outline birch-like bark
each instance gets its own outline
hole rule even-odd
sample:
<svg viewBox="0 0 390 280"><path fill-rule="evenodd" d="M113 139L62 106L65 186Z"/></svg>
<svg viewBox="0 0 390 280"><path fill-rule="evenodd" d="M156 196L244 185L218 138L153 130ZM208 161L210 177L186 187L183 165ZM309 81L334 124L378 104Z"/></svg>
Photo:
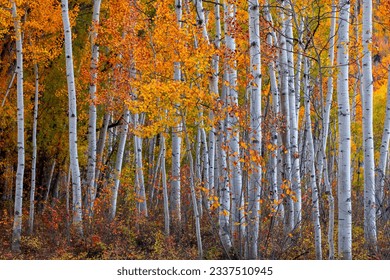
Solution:
<svg viewBox="0 0 390 280"><path fill-rule="evenodd" d="M372 55L371 51L372 39L372 0L363 0L363 33L362 38L363 42L362 75L362 84L363 90L362 94L363 98L363 132L364 154L364 230L366 242L368 244L369 248L375 250L377 241L376 224L375 190L375 174L374 151L373 118L373 86L372 63Z"/></svg>
<svg viewBox="0 0 390 280"><path fill-rule="evenodd" d="M238 242L244 235L244 196L242 192L242 175L240 161L240 147L239 149L240 134L238 126L239 125L238 118L235 111L238 110L237 72L237 65L235 57L236 48L235 35L236 8L235 4L225 1L224 7L225 37L226 53L227 57L225 62L225 66L228 72L228 78L227 82L229 86L227 93L227 102L229 113L227 119L227 141L229 145L229 154L228 158L230 175L231 173L232 197L231 211L232 219L232 237L234 241L233 243Z"/></svg>
<svg viewBox="0 0 390 280"><path fill-rule="evenodd" d="M219 173L218 175L219 183L218 187L219 191L219 205L220 203L219 212L219 233L222 243L226 252L230 251L232 244L230 226L230 218L229 220L231 206L230 197L230 178L228 173L227 154L226 133L225 135L226 127L225 120L219 120L218 138L217 147L217 156L219 168L218 167ZM224 105L223 105L226 110L226 104L227 92L229 89L227 85L223 83L222 90L222 94L221 99ZM228 80L228 75L227 70L225 70L223 80Z"/></svg>
<svg viewBox="0 0 390 280"><path fill-rule="evenodd" d="M73 219L73 223L79 235L83 236L82 215L82 198L80 176L80 171L78 158L77 141L77 117L76 94L74 74L74 69L72 47L72 37L68 9L68 0L61 0L62 14L63 23L65 38L66 71L68 88L69 108L68 117L69 115L69 140L70 160L70 164L72 171L72 187L75 194L75 199Z"/></svg>
<svg viewBox="0 0 390 280"><path fill-rule="evenodd" d="M299 226L301 221L301 209L302 205L301 200L301 193L300 170L300 156L298 148L298 118L296 109L296 98L294 62L293 36L293 30L292 23L293 19L292 13L294 12L290 1L287 7L289 10L289 14L286 20L286 32L285 30L286 38L287 57L288 67L288 78L289 106L290 128L291 126L290 138L292 170L291 179L291 188L296 198L296 202L292 201L291 196L289 199L289 204L293 203L294 213L293 221L295 226Z"/></svg>
<svg viewBox="0 0 390 280"><path fill-rule="evenodd" d="M203 1L201 0L193 0L194 4L196 8L197 21L197 25L202 29L202 33L203 39L207 42L209 42L209 38L206 26L205 13L204 15Z"/></svg>
<svg viewBox="0 0 390 280"><path fill-rule="evenodd" d="M122 168L124 153L126 142L128 131L128 126L130 119L130 113L128 109L125 109L123 116L123 121L121 126L120 137L117 153L114 174L114 184L112 188L111 201L111 205L109 215L110 220L113 220L115 218L117 206L117 199L120 183L120 179Z"/></svg>
<svg viewBox="0 0 390 280"><path fill-rule="evenodd" d="M195 186L200 187L201 185L202 180L201 161L202 154L201 153L201 129L202 128L198 127L197 132L195 143L195 170L194 172L195 176L194 180L195 182ZM198 210L201 217L202 215L202 196L201 191L197 196Z"/></svg>
<svg viewBox="0 0 390 280"><path fill-rule="evenodd" d="M23 58L22 35L19 17L17 13L17 9L15 1L11 1L12 7L12 15L14 22L16 41L16 58L17 88L17 142L18 156L16 180L15 193L14 218L13 226L12 243L11 247L13 252L20 252L20 245L22 226L22 209L23 187L23 182L25 162L24 132L24 105L23 82Z"/></svg>
<svg viewBox="0 0 390 280"><path fill-rule="evenodd" d="M164 226L165 224L164 231L165 235L168 236L170 235L170 222L169 211L168 192L166 170L166 162L165 164L166 154L165 139L164 135L161 134L160 140L161 158L161 163L162 183L163 190L164 208Z"/></svg>
<svg viewBox="0 0 390 280"><path fill-rule="evenodd" d="M35 83L34 108L33 120L32 151L32 156L31 179L30 197L29 220L29 234L32 235L34 227L35 199L36 175L36 170L37 148L37 132L38 110L39 88L39 69L37 64L34 65Z"/></svg>
<svg viewBox="0 0 390 280"><path fill-rule="evenodd" d="M282 8L280 14L282 25L282 33L280 37L280 53L281 51L280 60L280 83L281 105L281 112L283 113L285 120L285 131L282 136L285 150L284 158L285 172L286 187L290 188L292 179L291 148L290 146L291 142L291 124L289 98L289 79L287 47L286 36L286 26L288 22L285 18L284 10L285 6L284 2L281 2ZM294 204L291 196L287 196L287 206L285 218L285 231L288 233L292 231L294 227Z"/></svg>
<svg viewBox="0 0 390 280"><path fill-rule="evenodd" d="M386 110L386 114L382 139L380 150L380 157L376 173L376 204L378 208L378 215L383 211L383 207L385 180L386 170L388 158L388 150L390 139L390 65L388 71L388 84L387 93Z"/></svg>
<svg viewBox="0 0 390 280"><path fill-rule="evenodd" d="M327 168L328 161L326 157L327 142L329 129L330 117L330 111L332 106L333 92L333 77L334 55L335 38L336 28L336 14L337 8L333 0L332 3L332 7L331 20L329 44L330 44L328 55L329 74L327 84L327 89L326 102L323 113L322 142L320 148L320 152L318 160L318 181L321 185L322 177L324 178L326 193L328 197L329 207L329 212L328 237L329 255L329 259L334 259L334 199L333 194L332 187L329 181L328 166Z"/></svg>
<svg viewBox="0 0 390 280"><path fill-rule="evenodd" d="M256 155L261 156L261 143L262 139L261 122L261 77L260 36L259 13L259 0L248 0L249 24L250 65L250 69L252 78L250 86L250 132L249 136L250 142L250 148L254 153ZM248 224L249 248L248 255L249 259L258 259L258 253L259 232L260 218L260 204L261 182L261 175L262 170L260 162L255 161L251 162L252 170L250 174L250 179L248 193Z"/></svg>
<svg viewBox="0 0 390 280"><path fill-rule="evenodd" d="M142 139L134 134L134 149L135 153L136 171L135 177L136 183L136 188L137 208L140 215L147 217L148 215L148 211L146 201L145 185L144 178L143 166L142 145ZM137 128L138 124L138 114L134 114L134 127Z"/></svg>
<svg viewBox="0 0 390 280"><path fill-rule="evenodd" d="M350 0L339 0L339 20L337 48L337 64L338 68L337 83L338 108L339 136L339 155L338 178L338 251L340 259L352 259L352 216L351 193L351 125L350 116L349 93L349 53L348 49L349 37Z"/></svg>
<svg viewBox="0 0 390 280"><path fill-rule="evenodd" d="M296 71L294 87L295 88L296 98L295 102L296 110L295 110L297 122L297 127L299 127L299 112L300 108L301 92L301 78L303 55L302 43L304 27L304 22L303 17L300 22L300 26L298 32L298 46L299 48L297 61L296 66Z"/></svg>
<svg viewBox="0 0 390 280"><path fill-rule="evenodd" d="M278 202L279 198L278 183L278 158L280 155L278 152L278 147L280 138L277 125L272 126L272 137L271 141L272 145L271 158L270 157L271 164L271 168L270 172L271 182L270 195L272 199L273 203L273 213L275 216L280 208ZM275 68L275 62L271 59L268 64L268 69L270 80L270 88L272 95L272 100L273 110L276 117L278 117L280 112L280 99L278 85L276 78ZM269 31L267 35L267 43L269 47L275 46L277 42L274 42L273 30L272 29L272 18L269 9L269 4L267 0L264 8L265 18L269 26Z"/></svg>
<svg viewBox="0 0 390 280"><path fill-rule="evenodd" d="M200 129L201 135L202 152L203 172L203 186L204 190L202 193L202 197L203 201L202 203L205 207L207 212L210 210L210 206L209 201L210 203L209 196L210 192L209 179L209 155L207 138L205 130L202 126Z"/></svg>
<svg viewBox="0 0 390 280"><path fill-rule="evenodd" d="M311 111L310 100L309 72L308 60L307 56L304 59L304 89L305 111L306 131L307 131L306 135L308 142L309 170L311 191L312 193L312 220L314 229L316 260L322 260L321 237L320 213L319 211L319 195L318 188L316 180L315 159L314 142L313 143L312 126L310 112Z"/></svg>
<svg viewBox="0 0 390 280"><path fill-rule="evenodd" d="M98 34L98 24L99 26L101 0L94 0L93 6L92 23L90 35L91 45L91 50L92 56L90 66L90 77L91 79L89 89L90 98L89 111L88 141L88 156L87 179L87 187L88 193L87 197L88 201L88 212L91 216L93 212L93 206L96 195L95 191L96 169L96 156L97 152L96 133L96 121L97 117L96 104L95 105L96 99L97 81L99 53L99 47L96 42Z"/></svg>
<svg viewBox="0 0 390 280"><path fill-rule="evenodd" d="M172 128L172 172L171 187L172 191L171 208L172 221L179 230L181 227L181 193L180 195L181 187L181 174L180 170L181 166L181 152L182 140L181 136L182 124L178 123L175 127ZM182 25L181 18L182 20L182 0L175 0L175 8L177 20L177 24L178 24L180 29ZM181 71L179 62L174 62L174 80L181 81Z"/></svg>
<svg viewBox="0 0 390 280"><path fill-rule="evenodd" d="M192 203L195 220L195 225L197 242L198 252L198 257L199 259L203 259L203 250L201 234L200 223L200 215L198 210L196 194L195 185L195 180L194 163L191 150L191 144L189 140L185 125L183 120L182 122L185 135L185 139L187 148L187 155L190 167L190 181L191 201Z"/></svg>

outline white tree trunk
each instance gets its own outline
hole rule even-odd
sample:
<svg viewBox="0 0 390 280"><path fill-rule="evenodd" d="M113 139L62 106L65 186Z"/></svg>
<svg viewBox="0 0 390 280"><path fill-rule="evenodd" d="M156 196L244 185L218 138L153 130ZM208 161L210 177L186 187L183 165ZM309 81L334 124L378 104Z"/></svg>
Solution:
<svg viewBox="0 0 390 280"><path fill-rule="evenodd" d="M362 60L363 64L362 68L363 72L362 82L363 90L362 94L363 98L363 132L364 154L364 229L366 242L371 249L376 249L377 236L376 229L376 217L375 196L375 174L374 151L373 118L373 86L372 63L371 46L372 48L372 0L363 0L363 33L362 37L363 43L363 56Z"/></svg>
<svg viewBox="0 0 390 280"><path fill-rule="evenodd" d="M11 1L12 7L12 15L14 22L16 41L16 57L17 89L17 140L18 158L16 180L15 196L14 215L12 242L12 252L20 252L20 245L22 226L22 209L23 187L23 183L25 160L24 133L24 107L23 84L23 59L22 36L20 22L15 1Z"/></svg>
<svg viewBox="0 0 390 280"><path fill-rule="evenodd" d="M120 179L122 168L123 159L126 142L128 131L128 126L130 118L130 113L128 109L125 109L124 113L121 127L119 144L117 152L115 167L114 174L114 184L112 188L111 201L111 206L109 216L110 220L113 220L115 218L117 206L117 199L120 183Z"/></svg>
<svg viewBox="0 0 390 280"><path fill-rule="evenodd" d="M388 156L388 150L390 139L390 65L388 71L388 84L387 93L386 110L386 114L382 139L380 150L380 157L379 162L377 167L376 178L376 204L379 209L378 214L382 212L384 195L385 179L386 171Z"/></svg>
<svg viewBox="0 0 390 280"><path fill-rule="evenodd" d="M160 139L161 159L161 163L162 183L163 189L164 209L164 226L165 224L164 231L165 235L168 236L170 235L170 225L169 208L168 195L168 191L166 173L166 162L165 164L166 155L165 138L163 134L162 133Z"/></svg>
<svg viewBox="0 0 390 280"><path fill-rule="evenodd" d="M251 93L250 98L250 132L249 136L250 142L250 149L254 154L256 156L261 156L261 143L262 139L261 122L261 73L260 40L259 9L259 4L258 0L248 0L249 24L250 65L250 68L252 79L250 83L250 89ZM252 170L250 174L250 180L248 192L248 225L249 247L248 255L249 259L258 259L258 249L259 235L260 209L261 177L262 169L260 163L261 162L251 162Z"/></svg>
<svg viewBox="0 0 390 280"><path fill-rule="evenodd" d="M205 13L204 15L203 1L201 0L193 0L194 4L196 8L197 21L197 25L201 28L202 28L202 32L203 38L206 42L209 42L209 38L206 26Z"/></svg>
<svg viewBox="0 0 390 280"><path fill-rule="evenodd" d="M143 167L142 144L142 139L134 134L134 147L136 167L135 182L136 180L136 188L137 208L140 215L147 217L148 215L148 211L146 202L146 198ZM137 128L138 124L138 114L134 114L134 127Z"/></svg>
<svg viewBox="0 0 390 280"><path fill-rule="evenodd" d="M270 195L272 199L273 203L273 215L277 215L279 208L279 204L277 203L279 199L278 182L278 155L279 157L278 148L280 138L277 126L275 124L272 128L272 137L271 141L272 145L271 158L270 157L271 164L271 168L270 172L271 184ZM275 117L279 115L280 111L280 99L278 87L275 70L275 63L272 59L268 64L268 69L270 80L270 88L272 95L272 100L273 110ZM274 37L273 35L272 18L269 9L269 4L267 0L264 8L265 18L269 26L269 31L267 35L267 43L269 47L273 47L277 42L273 41Z"/></svg>
<svg viewBox="0 0 390 280"><path fill-rule="evenodd" d="M181 187L181 174L180 170L181 166L181 148L182 140L181 136L182 124L180 123L172 128L172 172L171 187L172 191L171 208L172 221L176 226L179 230L181 227L181 193L180 195ZM182 25L181 21L182 15L182 0L175 0L175 7L177 20L177 24L181 27ZM181 81L181 71L179 62L175 62L174 67L174 79L177 81Z"/></svg>
<svg viewBox="0 0 390 280"><path fill-rule="evenodd" d="M219 191L219 233L224 249L228 252L232 246L230 226L230 211L231 207L230 196L230 178L228 173L227 154L225 127L226 127L225 120L219 120L218 138L217 147L217 154L219 175L218 178L219 183L218 187ZM225 108L226 105L226 99L228 88L226 84L223 84L222 89L222 94L221 99L223 102ZM224 72L224 81L228 80L228 74L226 70Z"/></svg>
<svg viewBox="0 0 390 280"><path fill-rule="evenodd" d="M36 170L37 148L37 128L38 114L39 82L39 71L38 66L36 63L34 66L35 81L35 85L34 108L33 124L32 147L32 156L31 179L30 199L29 222L29 234L33 234L34 223L35 203L35 198L36 176Z"/></svg>
<svg viewBox="0 0 390 280"><path fill-rule="evenodd" d="M80 177L80 171L78 158L77 141L77 117L76 94L74 74L73 56L72 49L72 40L71 29L68 10L68 0L61 0L63 25L65 38L66 71L68 88L69 108L68 117L69 115L69 140L70 158L70 162L72 173L72 185L75 195L75 199L73 219L73 223L79 235L83 236L82 215L82 197Z"/></svg>
<svg viewBox="0 0 390 280"><path fill-rule="evenodd" d="M339 20L337 48L337 63L338 69L337 84L339 131L339 155L338 178L338 251L340 259L352 259L352 216L351 193L351 125L350 116L349 93L349 53L348 49L349 37L350 0L339 0Z"/></svg>
<svg viewBox="0 0 390 280"><path fill-rule="evenodd" d="M229 1L225 1L224 8L225 35L226 53L227 57L225 66L228 72L228 78L227 82L229 86L227 93L227 101L229 113L227 123L227 141L229 145L229 154L228 158L229 166L229 171L231 172L232 198L231 210L232 220L232 237L235 242L239 242L244 235L244 211L243 207L244 203L244 196L242 192L242 176L240 160L240 150L239 146L240 138L240 133L238 127L238 118L235 112L238 108L237 74L237 65L234 55L236 51L235 34L236 8L235 4L225 3Z"/></svg>
<svg viewBox="0 0 390 280"><path fill-rule="evenodd" d="M91 51L92 55L90 67L90 73L91 79L89 89L90 98L89 113L88 140L88 156L87 179L87 187L88 193L87 197L88 201L88 214L92 216L94 200L96 196L95 192L96 168L96 156L97 152L96 133L96 121L97 117L96 104L95 105L96 99L97 81L99 53L99 48L96 42L98 34L98 30L101 0L94 0L93 8L92 23L92 28L90 33L91 43Z"/></svg>
<svg viewBox="0 0 390 280"><path fill-rule="evenodd" d="M209 180L210 182L209 175L209 155L207 138L205 130L202 126L200 129L201 134L202 152L203 172L203 185L204 191L202 192L203 204L205 207L207 212L208 211L210 210L209 198L210 190Z"/></svg>
<svg viewBox="0 0 390 280"><path fill-rule="evenodd" d="M291 4L289 2L288 6L289 14L286 20L286 32L285 30L286 38L287 57L288 67L288 81L289 103L289 112L291 132L290 131L291 160L292 164L291 183L291 188L296 198L296 202L294 204L294 215L293 219L294 225L299 227L301 220L301 193L300 170L300 156L298 148L298 121L296 107L296 103L295 74L294 70L293 41L293 17L292 13L294 12ZM292 199L289 197L289 204L293 203Z"/></svg>
<svg viewBox="0 0 390 280"><path fill-rule="evenodd" d="M195 225L197 242L198 252L198 257L199 259L203 259L203 249L201 236L200 219L200 215L198 209L196 194L195 185L195 180L194 163L191 150L191 144L189 140L185 125L184 124L183 126L184 131L185 135L185 139L187 148L187 154L190 167L190 181L191 201L192 203L195 220ZM185 124L183 119L182 123Z"/></svg>
<svg viewBox="0 0 390 280"><path fill-rule="evenodd" d="M310 95L309 76L309 72L308 59L306 56L304 59L304 90L305 108L306 132L306 137L308 142L309 168L310 181L312 196L312 216L314 231L315 240L316 260L322 260L321 237L320 213L319 210L319 196L318 187L316 181L315 158L314 144L313 140L311 119L310 112L311 108L310 103Z"/></svg>
<svg viewBox="0 0 390 280"><path fill-rule="evenodd" d="M284 116L285 126L285 131L283 134L283 142L285 150L284 158L285 172L286 188L290 188L292 179L291 148L291 124L289 98L289 86L288 79L289 75L288 64L287 45L286 38L286 26L288 22L285 18L284 10L282 10L281 9L280 15L282 23L282 33L280 37L280 69L281 67L280 76L281 111ZM294 227L294 204L291 196L288 196L286 200L287 200L287 206L285 218L285 231L288 233L292 231ZM282 8L284 9L285 5L283 1Z"/></svg>
<svg viewBox="0 0 390 280"><path fill-rule="evenodd" d="M333 92L333 77L334 55L335 38L336 28L336 14L337 8L333 0L332 3L331 26L330 25L329 43L330 45L328 55L329 70L329 74L327 84L327 89L326 102L323 114L322 141L320 148L320 153L318 159L318 170L319 177L318 181L320 184L323 176L326 188L326 193L328 197L329 207L329 216L328 235L329 255L329 259L334 259L334 199L333 194L332 187L329 181L329 177L327 165L326 151L328 134L329 130L330 115L330 111L332 106Z"/></svg>

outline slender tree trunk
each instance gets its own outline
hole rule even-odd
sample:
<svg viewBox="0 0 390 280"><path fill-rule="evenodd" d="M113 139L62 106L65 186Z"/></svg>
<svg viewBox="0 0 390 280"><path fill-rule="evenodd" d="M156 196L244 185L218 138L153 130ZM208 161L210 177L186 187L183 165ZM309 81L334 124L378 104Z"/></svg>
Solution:
<svg viewBox="0 0 390 280"><path fill-rule="evenodd" d="M32 157L31 180L30 199L29 222L29 234L32 235L34 226L35 200L36 175L36 170L37 148L37 132L38 110L39 87L39 71L38 66L36 63L34 66L35 81L35 85L34 108L33 126L32 145Z"/></svg>
<svg viewBox="0 0 390 280"><path fill-rule="evenodd" d="M363 73L362 82L363 90L362 94L363 98L363 127L364 159L364 229L366 242L370 249L375 251L377 242L376 223L375 190L375 174L374 151L373 118L373 86L372 63L371 46L372 48L372 0L363 0L363 33L362 37L363 43L363 56L362 60L363 64Z"/></svg>
<svg viewBox="0 0 390 280"><path fill-rule="evenodd" d="M69 139L70 159L70 163L72 171L72 186L75 193L75 199L73 219L73 223L79 236L83 236L82 213L82 197L80 177L80 171L78 158L77 141L77 117L76 94L74 74L73 56L72 49L72 40L71 29L68 10L68 0L61 0L62 14L63 23L65 38L66 71L68 88L69 106L69 110L68 114L69 118Z"/></svg>
<svg viewBox="0 0 390 280"><path fill-rule="evenodd" d="M278 204L279 199L278 182L278 174L279 167L278 163L280 154L278 152L279 143L280 139L278 128L278 122L272 128L272 136L271 141L272 145L272 149L270 157L271 164L270 175L271 179L270 196L272 200L273 207L272 209L273 215L276 215L283 206ZM279 118L280 110L280 99L277 80L276 79L275 67L275 63L272 59L268 64L268 69L270 80L270 88L272 95L272 99L273 111L275 115L275 119ZM273 47L278 43L274 41L272 19L269 9L269 4L267 0L264 10L266 20L269 25L269 31L267 35L267 43L269 47ZM272 219L275 220L275 217Z"/></svg>
<svg viewBox="0 0 390 280"><path fill-rule="evenodd" d="M210 192L209 179L209 155L207 139L206 133L204 128L202 126L200 129L201 135L202 151L203 171L203 181L202 179L203 185L202 194L203 204L205 207L207 212L208 211L210 210L209 197Z"/></svg>
<svg viewBox="0 0 390 280"><path fill-rule="evenodd" d="M198 252L198 257L199 259L203 259L203 251L201 235L200 222L200 215L198 209L196 194L195 186L195 182L194 180L195 176L194 167L194 163L191 150L191 143L190 143L186 129L184 120L182 120L184 132L185 134L185 138L187 149L187 155L190 167L190 182L191 200L193 208L195 219L196 236L197 240Z"/></svg>
<svg viewBox="0 0 390 280"><path fill-rule="evenodd" d="M17 13L17 9L15 1L11 1L12 7L12 15L14 22L16 41L16 56L17 90L17 140L18 158L16 180L15 196L14 215L12 242L12 252L20 252L20 245L22 226L22 209L23 187L23 182L25 162L24 132L24 106L23 83L23 58L22 35L19 17Z"/></svg>
<svg viewBox="0 0 390 280"><path fill-rule="evenodd" d="M50 170L49 176L48 176L46 185L47 189L45 197L45 202L47 205L48 201L51 188L52 182L53 177L56 164L56 160L54 159L52 164Z"/></svg>
<svg viewBox="0 0 390 280"><path fill-rule="evenodd" d="M130 119L130 113L128 109L125 109L123 116L123 122L121 126L120 138L117 153L114 174L114 184L112 188L111 201L111 205L109 215L110 220L114 220L116 214L117 204L117 200L120 183L120 179L121 175L123 159L128 131L128 126Z"/></svg>
<svg viewBox="0 0 390 280"><path fill-rule="evenodd" d="M172 128L172 175L171 184L172 194L171 207L172 221L176 228L180 231L181 227L181 177L180 169L181 165L181 144L182 140L181 136L182 124L178 123L175 127ZM177 22L180 28L182 25L181 21L182 15L182 0L175 0L175 11L176 9ZM177 81L181 81L181 71L179 62L175 62L174 69L174 79Z"/></svg>
<svg viewBox="0 0 390 280"><path fill-rule="evenodd" d="M148 215L148 211L146 201L145 185L144 178L143 166L142 145L142 139L134 134L134 148L135 152L136 170L135 180L136 180L137 191L136 195L137 199L137 208L140 215L147 217ZM138 125L138 114L134 114L134 123L135 129Z"/></svg>
<svg viewBox="0 0 390 280"><path fill-rule="evenodd" d="M227 149L225 127L226 127L225 120L219 120L218 138L217 147L217 154L219 166L218 171L219 169L219 205L220 203L219 212L219 234L223 245L226 252L229 252L232 246L231 232L230 227L230 218L229 220L231 206L230 195L230 178L228 173L227 154ZM223 105L226 110L226 104L227 92L229 89L226 84L223 84L222 90L222 94L221 99L224 105ZM228 80L228 74L226 69L224 72L224 81Z"/></svg>
<svg viewBox="0 0 390 280"><path fill-rule="evenodd" d="M170 235L170 225L169 208L168 195L168 191L166 173L166 162L165 164L166 154L165 139L164 135L161 134L160 140L161 158L161 163L162 183L163 189L164 209L164 226L165 224L164 231L165 235L168 236Z"/></svg>
<svg viewBox="0 0 390 280"><path fill-rule="evenodd" d="M316 259L320 260L322 259L321 238L320 211L319 213L319 195L318 188L316 180L315 161L315 155L313 138L312 131L312 127L310 109L311 111L310 100L309 71L308 60L307 56L304 59L304 83L305 115L307 135L308 143L309 165L309 169L310 181L312 196L312 216L314 231L315 241Z"/></svg>
<svg viewBox="0 0 390 280"><path fill-rule="evenodd" d="M282 10L280 13L282 24L282 33L280 37L280 50L281 54L280 59L280 63L281 71L280 76L281 110L284 116L285 120L285 131L283 134L283 142L285 150L284 158L285 172L285 181L286 179L285 189L290 189L292 180L291 148L291 124L289 98L289 84L288 80L289 75L288 64L287 45L286 38L286 26L288 22L285 18L284 10ZM287 206L285 218L285 231L288 233L292 231L294 227L294 204L291 196L288 196L286 200ZM283 1L282 8L284 9L285 5Z"/></svg>
<svg viewBox="0 0 390 280"><path fill-rule="evenodd" d="M385 121L380 150L380 157L379 162L377 167L376 178L376 204L378 208L378 214L382 213L383 209L384 197L385 177L388 158L388 150L390 139L390 65L388 71L388 86L387 91L386 114Z"/></svg>
<svg viewBox="0 0 390 280"><path fill-rule="evenodd" d="M338 183L338 245L339 257L342 259L352 259L352 216L351 193L351 124L350 117L349 94L349 53L348 49L349 37L350 0L339 0L339 23L337 47L338 48L337 57L338 70L337 83L339 130L339 139L340 137L339 152Z"/></svg>
<svg viewBox="0 0 390 280"><path fill-rule="evenodd" d="M291 177L291 187L293 194L296 198L296 202L293 202L290 194L289 204L293 203L294 213L293 218L294 222L293 225L299 227L301 220L301 193L300 170L300 156L298 148L298 118L296 108L296 102L295 75L294 68L293 29L292 25L293 21L293 17L292 13L294 13L291 3L289 3L287 7L289 8L289 14L286 20L286 32L285 30L286 38L287 57L288 69L288 81L289 103L290 125L291 127L290 138L292 170Z"/></svg>
<svg viewBox="0 0 390 280"><path fill-rule="evenodd" d="M209 187L212 194L215 195L217 186L218 176L216 176L218 165L216 164L217 158L217 153L216 149L217 145L216 141L218 141L216 135L217 133L216 128L213 124L209 133L209 175ZM210 89L216 96L219 96L219 89L218 85L219 81L219 62L220 58L218 54L213 54L212 61L212 66L213 72L211 76ZM216 0L214 8L215 22L215 34L214 45L216 49L220 49L221 39L221 30L220 9L219 0ZM214 114L213 110L210 110L210 120L212 124L214 119Z"/></svg>
<svg viewBox="0 0 390 280"><path fill-rule="evenodd" d="M96 133L96 121L97 117L96 104L95 105L96 99L97 81L99 53L99 47L96 42L98 34L98 28L100 16L100 10L101 0L94 0L93 8L92 23L92 29L90 33L91 43L91 49L92 57L90 67L90 72L91 80L89 88L90 99L89 112L88 141L88 156L87 179L87 185L88 193L87 197L88 203L87 207L89 215L93 215L93 208L94 200L96 196L95 190L96 170L96 156L97 152Z"/></svg>
<svg viewBox="0 0 390 280"><path fill-rule="evenodd" d="M257 156L261 156L261 143L262 139L261 122L261 77L260 36L259 13L259 4L258 0L248 0L249 24L250 62L250 67L252 79L250 86L251 95L250 96L250 133L249 137L250 141L250 151L252 152L257 160ZM258 259L258 253L259 232L260 216L260 204L261 182L261 174L262 170L260 162L256 160L251 162L252 170L250 175L248 206L248 214L249 218L248 223L249 247L248 257L251 259Z"/></svg>
<svg viewBox="0 0 390 280"><path fill-rule="evenodd" d="M231 210L232 220L232 237L234 241L233 243L240 242L240 238L244 236L244 213L243 209L244 203L244 196L242 190L242 174L240 160L240 150L239 146L240 138L240 134L238 126L239 122L236 112L238 109L237 73L237 64L235 56L236 49L235 34L236 8L235 4L225 3L229 1L225 1L224 7L225 35L226 53L227 57L225 66L228 72L228 78L227 82L229 86L227 93L227 102L229 111L227 125L227 141L229 145L229 154L228 158L229 166L229 171L231 172L232 198Z"/></svg>
<svg viewBox="0 0 390 280"><path fill-rule="evenodd" d="M329 129L330 115L330 111L332 106L333 92L333 77L334 55L335 38L336 28L336 12L337 8L333 0L332 3L332 8L331 21L329 43L330 45L328 55L329 71L329 75L327 83L327 89L326 102L323 114L322 142L320 148L320 152L318 160L318 170L319 177L318 181L321 185L322 177L324 178L326 193L328 197L329 207L329 212L328 237L329 255L329 259L334 259L334 199L333 194L332 187L329 181L328 166L328 161L326 157L326 151Z"/></svg>

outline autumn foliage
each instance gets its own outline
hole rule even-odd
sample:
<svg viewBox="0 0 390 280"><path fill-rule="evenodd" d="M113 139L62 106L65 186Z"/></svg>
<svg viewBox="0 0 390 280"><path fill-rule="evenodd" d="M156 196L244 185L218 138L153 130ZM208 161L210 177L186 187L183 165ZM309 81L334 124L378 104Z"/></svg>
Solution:
<svg viewBox="0 0 390 280"><path fill-rule="evenodd" d="M317 176L319 215L321 228L323 259L327 259L331 244L328 240L330 193L335 197L334 241L337 259L338 170L339 141L336 81L339 67L329 65L330 33L332 1L259 1L259 18L261 66L261 148L255 150L251 136L251 91L254 84L250 64L250 54L248 1L202 1L203 10L199 11L193 1L155 0L101 0L100 23L92 22L93 1L69 1L73 40L74 69L76 78L78 147L82 189L83 236L77 232L73 223L74 191L70 182L68 130L68 101L61 2L52 0L15 0L22 29L24 63L25 163L23 198L21 252L11 252L12 225L14 218L15 180L18 161L16 114L17 110L15 30L11 12L11 1L0 0L0 259L199 259L199 241L191 189L195 189L204 259L244 259L248 257L248 226L251 210L248 206L250 178L256 167L261 166L259 201L258 259L316 259L312 213L313 208L310 167L308 163L313 156ZM377 241L375 248L366 242L364 229L363 100L361 87L362 49L362 0L352 0L351 5L349 84L351 115L352 254L354 259L390 259L390 212L389 169L384 175L383 200L375 205L378 209L376 221ZM390 95L388 86L390 13L390 1L374 1L374 33L371 48L373 59L373 104L375 164L379 162L382 136L384 132L387 99ZM294 79L302 79L295 90L297 115L298 152L294 153L286 137L290 126L282 103L280 111L276 110L270 67L274 62L277 84L280 90L283 71L281 37L285 35L282 11L292 17L292 47ZM93 103L97 109L96 137L107 133L103 140L102 161L96 160L96 198L91 209L87 187L89 106ZM173 129L182 128L176 135L181 138L180 171L181 222L176 221L171 207L168 214L163 211L167 190L169 207L172 199L171 181L179 179L172 176ZM34 97L36 89L36 73L33 69L39 69L39 111L38 116L34 231L28 235L29 206L31 180ZM328 81L333 76L335 93L331 106L327 147L325 152L327 173L318 169ZM294 189L292 171L287 169L286 156L300 160L300 197ZM240 170L243 205L239 204L233 194L233 171L237 165ZM220 223L224 216L230 221L232 246L227 249L221 237ZM295 205L301 200L301 220L288 230L289 204ZM122 170L116 169L120 138L124 126L128 126ZM231 187L228 198L243 216L238 223L232 215L233 210L223 208L222 192ZM115 218L110 218L115 177L120 179ZM306 125L304 95L309 91L311 128ZM96 69L91 70L93 43L99 48L99 59ZM310 156L307 129L312 131L315 155ZM96 99L92 100L89 94L90 83L97 83ZM233 13L226 5L234 6L234 19L226 23L227 12ZM234 38L235 50L231 51L226 43L228 36ZM144 176L145 198L141 194L140 173ZM142 154L142 168L137 164L136 151ZM149 209L147 215L139 209L144 201ZM181 3L182 15L178 22L177 2ZM180 79L174 79L175 67L180 67ZM170 218L170 234L166 233L167 214ZM210 169L209 153L214 153L212 165L216 171ZM231 144L237 140L239 150L235 153ZM304 60L308 61L309 73L304 73ZM237 80L232 82L232 69L237 71ZM237 103L232 101L231 92L237 92ZM91 41L92 30L98 34L95 42ZM131 115L127 124L124 115L127 109ZM212 86L213 79L217 79L217 92ZM276 181L277 197L273 188L273 177ZM205 23L199 20L200 11L205 17ZM91 71L97 74L95 80L91 81ZM273 20L267 19L266 6ZM104 121L106 115L110 119L105 128ZM266 43L272 34L273 44ZM205 39L203 25L209 35ZM304 83L306 77L308 82L307 92Z"/></svg>

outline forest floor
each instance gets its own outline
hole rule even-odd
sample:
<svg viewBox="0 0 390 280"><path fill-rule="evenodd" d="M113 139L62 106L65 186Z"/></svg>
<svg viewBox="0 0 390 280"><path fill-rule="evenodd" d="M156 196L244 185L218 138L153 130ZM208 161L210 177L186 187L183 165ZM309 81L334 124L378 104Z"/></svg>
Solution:
<svg viewBox="0 0 390 280"><path fill-rule="evenodd" d="M20 253L12 253L11 248L12 224L11 208L4 207L0 217L0 259L10 260L14 259L33 260L135 260L161 259L162 260L177 259L194 260L198 259L197 244L195 229L191 222L186 222L180 232L174 229L170 236L166 237L163 232L164 222L160 214L152 215L147 220L137 221L132 215L126 215L125 211L121 212L114 222L108 223L103 214L100 218L95 218L93 228L84 225L84 238L78 238L71 228L67 225L70 219L59 209L64 209L63 204L55 207L46 207L44 211L36 216L33 235L27 235L28 213L24 213L23 218L24 220ZM315 259L315 253L311 221L307 220L302 224L301 233L290 234L286 236L276 228L271 231L270 224L265 221L261 230L260 250L263 254L261 259L275 259L302 260ZM216 217L204 215L202 221L202 236L204 259L212 260L227 259L239 259L240 252L235 251L225 252L222 248L215 222ZM366 260L385 259L390 260L390 232L387 230L378 232L378 251L374 254L368 252L364 245L364 232L361 224L356 223L353 228L353 258ZM324 260L329 255L326 233L327 229L324 225L322 239ZM184 213L184 219L188 221L194 220L190 211L189 211ZM337 255L337 232L335 232L335 250Z"/></svg>

